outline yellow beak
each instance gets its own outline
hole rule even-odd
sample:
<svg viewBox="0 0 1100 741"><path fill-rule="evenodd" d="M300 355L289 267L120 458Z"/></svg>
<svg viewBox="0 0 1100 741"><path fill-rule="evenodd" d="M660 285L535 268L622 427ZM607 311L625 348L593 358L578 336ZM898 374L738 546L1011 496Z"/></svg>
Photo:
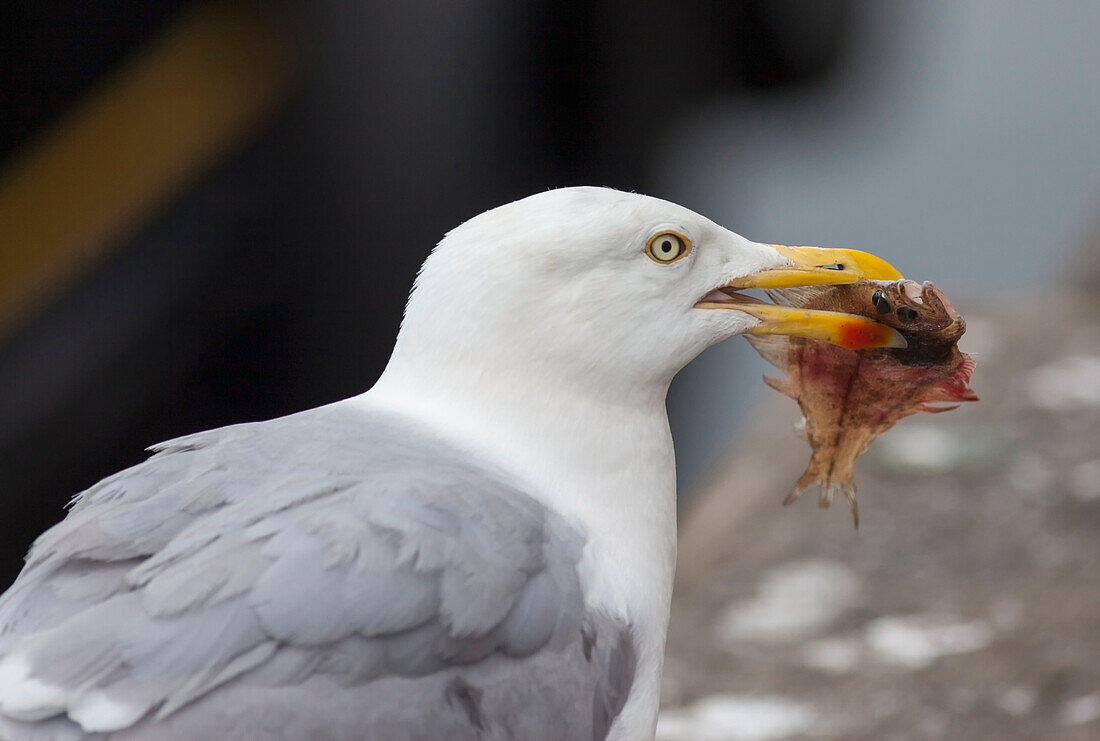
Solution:
<svg viewBox="0 0 1100 741"><path fill-rule="evenodd" d="M792 267L762 271L733 281L728 285L735 289L757 288L761 289L784 288L809 285L850 283L865 280L900 280L903 276L898 270L884 260L872 254L856 250L805 246L774 245L768 245L792 262Z"/></svg>
<svg viewBox="0 0 1100 741"><path fill-rule="evenodd" d="M759 319L761 323L749 329L746 333L757 335L784 335L825 341L848 349L857 350L871 348L906 348L907 343L903 336L893 328L861 316L839 312L770 305L761 303L733 307Z"/></svg>
<svg viewBox="0 0 1100 741"><path fill-rule="evenodd" d="M728 291L713 300L709 297L695 305L699 308L737 310L755 317L762 322L746 331L756 335L783 335L820 340L855 350L877 347L904 348L907 344L903 336L894 329L862 316L832 311L814 310L768 304L731 293L735 290L756 288L767 289L851 283L866 280L900 280L902 274L884 260L868 253L855 250L801 246L770 245L791 262L792 266L766 270L736 279L728 284Z"/></svg>

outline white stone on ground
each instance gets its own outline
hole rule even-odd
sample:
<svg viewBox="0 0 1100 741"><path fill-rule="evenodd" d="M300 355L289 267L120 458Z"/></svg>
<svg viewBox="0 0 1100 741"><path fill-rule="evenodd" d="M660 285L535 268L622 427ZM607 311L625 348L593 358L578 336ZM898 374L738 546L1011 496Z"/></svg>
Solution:
<svg viewBox="0 0 1100 741"><path fill-rule="evenodd" d="M1008 471L1007 480L1010 486L1017 492L1033 495L1043 493L1049 489L1055 480L1056 474L1052 466L1039 454L1033 451L1023 451L1015 459Z"/></svg>
<svg viewBox="0 0 1100 741"><path fill-rule="evenodd" d="M802 660L805 665L814 669L832 674L845 674L850 673L858 667L863 651L862 646L858 640L851 638L827 638L808 643L802 648L801 655Z"/></svg>
<svg viewBox="0 0 1100 741"><path fill-rule="evenodd" d="M1074 467L1070 473L1067 482L1069 493L1076 499L1080 501L1092 501L1100 498L1100 459L1081 463Z"/></svg>
<svg viewBox="0 0 1100 741"><path fill-rule="evenodd" d="M767 572L761 579L755 597L731 604L720 617L717 629L719 637L728 644L749 641L770 644L788 643L814 634L827 627L854 604L859 594L859 579L849 568L839 563L816 559L785 563Z"/></svg>
<svg viewBox="0 0 1100 741"><path fill-rule="evenodd" d="M876 459L896 472L930 475L954 470L963 461L965 446L957 434L933 423L910 422L906 425L895 428L891 433L877 441L878 451Z"/></svg>
<svg viewBox="0 0 1100 741"><path fill-rule="evenodd" d="M1081 407L1100 405L1100 357L1092 355L1070 355L1039 367L1030 372L1026 379L1026 390L1028 398L1035 406L1052 411L1072 411Z"/></svg>
<svg viewBox="0 0 1100 741"><path fill-rule="evenodd" d="M988 623L982 620L962 621L952 616L933 614L919 614L907 616L889 616L876 619L867 626L865 637L869 646L882 661L912 669L922 669L928 667L937 659L943 656L977 651L991 645L995 633Z"/></svg>
<svg viewBox="0 0 1100 741"><path fill-rule="evenodd" d="M1058 720L1063 725L1080 725L1100 719L1100 692L1067 701L1059 711Z"/></svg>
<svg viewBox="0 0 1100 741"><path fill-rule="evenodd" d="M1013 686L1005 689L997 694L994 701L997 707L1005 713L1015 717L1022 717L1032 712L1037 705L1038 694L1033 688L1025 686Z"/></svg>
<svg viewBox="0 0 1100 741"><path fill-rule="evenodd" d="M686 708L669 709L662 712L658 720L656 736L657 741L776 741L805 733L812 727L817 719L817 712L810 706L777 697L732 695L711 695Z"/></svg>

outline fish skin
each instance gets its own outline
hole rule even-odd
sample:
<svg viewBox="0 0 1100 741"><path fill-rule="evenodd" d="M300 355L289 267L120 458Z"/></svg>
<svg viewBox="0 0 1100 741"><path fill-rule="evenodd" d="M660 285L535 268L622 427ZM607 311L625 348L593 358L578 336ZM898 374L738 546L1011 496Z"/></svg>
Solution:
<svg viewBox="0 0 1100 741"><path fill-rule="evenodd" d="M968 384L975 367L974 360L958 349L957 343L965 331L965 322L941 291L931 283L903 280L891 282L868 281L844 285L801 288L768 292L775 302L805 308L838 311L865 316L897 329L906 338L908 348L850 350L820 341L782 336L745 336L763 358L786 374L783 378L764 378L766 384L797 401L805 419L805 436L812 449L810 463L783 504L791 504L815 484L820 486L819 507L828 508L837 492L845 494L857 529L859 518L854 479L854 461L874 439L903 418L919 412L936 413L956 408L961 402L978 400Z"/></svg>

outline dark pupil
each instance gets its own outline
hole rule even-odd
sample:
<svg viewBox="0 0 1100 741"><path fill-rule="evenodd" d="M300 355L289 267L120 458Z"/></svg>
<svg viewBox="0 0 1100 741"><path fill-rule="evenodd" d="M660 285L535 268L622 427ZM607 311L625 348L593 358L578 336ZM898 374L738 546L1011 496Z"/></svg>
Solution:
<svg viewBox="0 0 1100 741"><path fill-rule="evenodd" d="M890 312L891 308L890 304L883 291L881 290L876 290L872 297L872 302L879 313L884 314Z"/></svg>
<svg viewBox="0 0 1100 741"><path fill-rule="evenodd" d="M672 241L666 240L663 241L661 246L662 250L665 254L672 252L673 248Z"/></svg>
<svg viewBox="0 0 1100 741"><path fill-rule="evenodd" d="M916 311L908 307L902 306L897 309L896 313L899 320L903 323L910 323L917 317Z"/></svg>

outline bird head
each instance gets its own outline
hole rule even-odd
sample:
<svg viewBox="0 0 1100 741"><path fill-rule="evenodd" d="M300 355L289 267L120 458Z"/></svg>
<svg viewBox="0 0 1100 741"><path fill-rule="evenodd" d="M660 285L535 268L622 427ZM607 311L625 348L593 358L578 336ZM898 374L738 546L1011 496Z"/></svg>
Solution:
<svg viewBox="0 0 1100 741"><path fill-rule="evenodd" d="M485 364L497 369L513 366L534 375L550 373L587 379L599 377L626 388L638 384L663 384L707 346L741 333L794 335L822 339L851 347L902 346L905 342L894 330L858 316L775 306L743 295L738 291L900 278L900 274L880 258L851 250L790 247L753 242L681 206L655 198L598 187L571 187L540 193L480 214L448 233L424 264L412 293L396 352L424 352L423 362L441 364Z"/></svg>

